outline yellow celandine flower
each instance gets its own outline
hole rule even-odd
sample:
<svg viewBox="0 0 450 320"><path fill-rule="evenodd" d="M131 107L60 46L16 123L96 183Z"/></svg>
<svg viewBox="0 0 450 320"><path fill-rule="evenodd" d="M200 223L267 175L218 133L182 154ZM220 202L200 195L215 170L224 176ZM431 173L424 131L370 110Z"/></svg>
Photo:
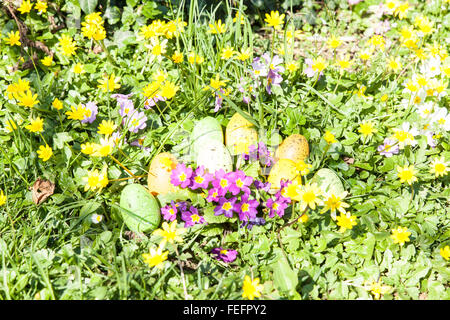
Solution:
<svg viewBox="0 0 450 320"><path fill-rule="evenodd" d="M250 276L246 275L243 282L243 292L242 297L250 300L254 300L255 297L258 298L261 296L261 292L263 289L263 285L260 284L260 282L259 278L255 278L253 281L250 277Z"/></svg>
<svg viewBox="0 0 450 320"><path fill-rule="evenodd" d="M30 90L27 90L25 93L21 92L20 93L18 97L19 102L18 105L26 107L33 108L34 106L35 105L39 103L39 100L37 100L37 94L34 94L34 96Z"/></svg>
<svg viewBox="0 0 450 320"><path fill-rule="evenodd" d="M381 298L381 295L385 294L391 291L392 288L390 286L386 285L381 285L381 280L377 281L379 282L373 282L370 284L366 285L366 290L370 291L373 294L375 299L378 300Z"/></svg>
<svg viewBox="0 0 450 320"><path fill-rule="evenodd" d="M405 165L404 167L398 166L397 167L398 177L400 178L400 182L402 183L406 182L410 185L414 182L418 181L417 177L414 175L418 173L417 172L414 167L414 165L409 165L411 166Z"/></svg>
<svg viewBox="0 0 450 320"><path fill-rule="evenodd" d="M20 94L30 89L29 82L30 81L26 80L19 79L17 83L13 83L11 84L7 87L5 96L10 100L14 98L14 99L18 100L19 98L19 94Z"/></svg>
<svg viewBox="0 0 450 320"><path fill-rule="evenodd" d="M233 22L236 22L239 18L239 23L242 24L244 24L245 23L244 16L239 13L239 11L236 11L235 16L233 19Z"/></svg>
<svg viewBox="0 0 450 320"><path fill-rule="evenodd" d="M368 97L365 94L365 92L367 88L367 87L363 85L359 85L358 83L357 88L358 86L358 90L356 90L355 89L354 94L360 97L364 97L362 98Z"/></svg>
<svg viewBox="0 0 450 320"><path fill-rule="evenodd" d="M312 165L310 164L305 163L303 160L300 160L300 161L296 163L296 168L300 175L304 176L308 174L310 170L311 167L312 169Z"/></svg>
<svg viewBox="0 0 450 320"><path fill-rule="evenodd" d="M430 168L430 173L435 174L435 177L442 177L446 175L450 170L448 166L449 166L449 163L445 162L444 158L443 156L439 157L441 158L435 157L430 164L431 170Z"/></svg>
<svg viewBox="0 0 450 320"><path fill-rule="evenodd" d="M13 32L15 31L12 31L7 34L9 36L4 38L4 39L10 46L14 46L15 45L19 46L21 45L20 38L20 33L19 31Z"/></svg>
<svg viewBox="0 0 450 320"><path fill-rule="evenodd" d="M440 254L444 259L448 261L450 258L450 246L446 245L448 246L446 246L440 249Z"/></svg>
<svg viewBox="0 0 450 320"><path fill-rule="evenodd" d="M403 26L401 30L400 29L401 41L402 41L417 37L417 32L415 31L413 26L405 26L407 25Z"/></svg>
<svg viewBox="0 0 450 320"><path fill-rule="evenodd" d="M108 77L106 74L102 79L98 80L99 84L97 87L101 89L104 93L108 92L112 92L116 89L118 89L122 86L118 83L120 82L120 77L118 77L116 78L114 72L112 75Z"/></svg>
<svg viewBox="0 0 450 320"><path fill-rule="evenodd" d="M428 17L420 15L422 16L416 16L414 25L419 28L419 29L424 35L431 33L433 30L434 32L433 25L434 23L428 19Z"/></svg>
<svg viewBox="0 0 450 320"><path fill-rule="evenodd" d="M154 37L150 39L150 45L147 47L150 49L150 53L154 56L157 57L162 55L165 54L167 45L167 39L160 40L159 37Z"/></svg>
<svg viewBox="0 0 450 320"><path fill-rule="evenodd" d="M297 197L293 198L294 200L299 201L300 205L300 209L301 211L305 211L307 207L311 208L313 210L315 209L317 205L323 205L323 201L319 198L322 194L322 192L319 186L315 183L311 184L308 184L304 186L301 187L301 189L300 193Z"/></svg>
<svg viewBox="0 0 450 320"><path fill-rule="evenodd" d="M159 69L157 71L152 74L152 79L158 82L158 83L162 83L168 78L168 74L164 71Z"/></svg>
<svg viewBox="0 0 450 320"><path fill-rule="evenodd" d="M287 70L291 73L295 72L298 68L298 67L297 63L293 62L290 62L286 64L286 70Z"/></svg>
<svg viewBox="0 0 450 320"><path fill-rule="evenodd" d="M50 158L53 154L52 148L50 147L46 144L45 146L43 145L40 146L38 151L37 152L40 158L45 162Z"/></svg>
<svg viewBox="0 0 450 320"><path fill-rule="evenodd" d="M400 4L398 0L388 0L384 2L384 5L387 10L390 14L392 14L396 11L395 10Z"/></svg>
<svg viewBox="0 0 450 320"><path fill-rule="evenodd" d="M382 102L386 102L388 99L389 98L387 94L384 94L384 95L380 97L380 101Z"/></svg>
<svg viewBox="0 0 450 320"><path fill-rule="evenodd" d="M156 97L160 92L161 83L158 81L154 81L148 84L144 87L142 92L144 96L150 99Z"/></svg>
<svg viewBox="0 0 450 320"><path fill-rule="evenodd" d="M296 199L300 199L300 195L302 190L301 188L302 184L301 179L296 178L289 184L280 191L281 195L284 197L296 200ZM274 203L272 207L275 211L278 207L278 203L274 202Z"/></svg>
<svg viewBox="0 0 450 320"><path fill-rule="evenodd" d="M35 5L35 9L38 10L38 14L41 14L46 12L47 10L47 3L43 1L38 0L36 4Z"/></svg>
<svg viewBox="0 0 450 320"><path fill-rule="evenodd" d="M400 61L400 57L392 57L387 60L387 65L389 69L395 72L399 71L402 67L402 63Z"/></svg>
<svg viewBox="0 0 450 320"><path fill-rule="evenodd" d="M351 230L357 223L356 220L356 216L353 216L340 213L340 215L336 217L338 227L339 226L340 227L339 232L342 233L346 231L347 229Z"/></svg>
<svg viewBox="0 0 450 320"><path fill-rule="evenodd" d="M395 128L393 128L394 134L391 138L397 140L399 143L399 147L400 149L404 149L405 145L411 145L415 140L414 135L411 133L410 132Z"/></svg>
<svg viewBox="0 0 450 320"><path fill-rule="evenodd" d="M0 206L4 205L6 202L7 198L4 194L3 190L0 190Z"/></svg>
<svg viewBox="0 0 450 320"><path fill-rule="evenodd" d="M362 137L369 137L369 138L375 133L378 131L375 127L374 129L375 124L372 121L368 120L370 121L365 121L361 123L359 128L358 131L359 132L364 136Z"/></svg>
<svg viewBox="0 0 450 320"><path fill-rule="evenodd" d="M417 37L414 37L401 41L401 46L406 47L409 49L413 50L417 48L419 40L419 38Z"/></svg>
<svg viewBox="0 0 450 320"><path fill-rule="evenodd" d="M403 246L405 242L409 242L410 241L409 237L411 234L406 227L402 227L398 226L397 228L392 230L392 234L391 237L394 241L394 243L399 243L400 246Z"/></svg>
<svg viewBox="0 0 450 320"><path fill-rule="evenodd" d="M311 67L315 72L319 72L319 73L323 71L327 66L328 65L325 60L321 57L316 57L318 58L313 59Z"/></svg>
<svg viewBox="0 0 450 320"><path fill-rule="evenodd" d="M228 60L233 57L234 53L235 52L233 48L229 46L223 48L220 56L222 60Z"/></svg>
<svg viewBox="0 0 450 320"><path fill-rule="evenodd" d="M337 142L336 138L335 137L331 132L327 130L324 135L324 139L327 143L331 145L332 144Z"/></svg>
<svg viewBox="0 0 450 320"><path fill-rule="evenodd" d="M217 73L215 76L215 77L210 78L210 85L205 87L203 90L207 90L212 88L213 90L212 94L214 95L215 91L220 89L226 86L226 82L229 80L220 80L220 75Z"/></svg>
<svg viewBox="0 0 450 320"><path fill-rule="evenodd" d="M71 111L67 111L66 114L68 117L68 119L79 120L83 120L87 115L88 117L88 112L89 110L82 105L80 104L77 106L71 106Z"/></svg>
<svg viewBox="0 0 450 320"><path fill-rule="evenodd" d="M53 57L51 56L48 56L44 57L44 58L40 60L43 65L48 67L52 65L53 61Z"/></svg>
<svg viewBox="0 0 450 320"><path fill-rule="evenodd" d="M186 230L185 228L177 228L177 222L175 219L174 221L170 223L170 226L167 222L163 222L162 227L163 228L158 229L153 232L154 235L161 236L163 239L161 243L160 244L161 247L164 247L167 242L171 243L178 242L183 242L183 238L179 236L187 231Z"/></svg>
<svg viewBox="0 0 450 320"><path fill-rule="evenodd" d="M360 59L364 61L366 61L370 59L372 52L371 50L361 50L359 54Z"/></svg>
<svg viewBox="0 0 450 320"><path fill-rule="evenodd" d="M105 157L109 155L113 152L114 146L114 140L111 136L106 138L100 138L100 142L99 144L95 144L93 145L94 149L94 151L91 155L91 156L96 157Z"/></svg>
<svg viewBox="0 0 450 320"><path fill-rule="evenodd" d="M369 44L374 48L372 49L379 48L383 51L385 47L385 41L383 36L381 35L373 35L369 40Z"/></svg>
<svg viewBox="0 0 450 320"><path fill-rule="evenodd" d="M13 121L15 120L10 119L8 120L6 120L5 128L8 133L9 133L17 129L17 126L15 122Z"/></svg>
<svg viewBox="0 0 450 320"><path fill-rule="evenodd" d="M37 119L31 119L30 124L25 127L27 129L31 132L34 133L38 133L43 131L43 119L42 119L39 117L35 118Z"/></svg>
<svg viewBox="0 0 450 320"><path fill-rule="evenodd" d="M272 11L271 10L270 15L266 13L265 15L265 19L264 21L269 25L267 26L272 27L276 30L280 30L284 22L285 14L281 14L281 16L278 11Z"/></svg>
<svg viewBox="0 0 450 320"><path fill-rule="evenodd" d="M306 214L302 214L299 219L298 221L302 223L306 223L309 219L309 216Z"/></svg>
<svg viewBox="0 0 450 320"><path fill-rule="evenodd" d="M23 0L21 5L17 10L21 12L21 14L29 13L31 11L32 7L31 1L29 0Z"/></svg>
<svg viewBox="0 0 450 320"><path fill-rule="evenodd" d="M80 74L85 72L83 64L79 63L78 63L74 65L72 71L76 74Z"/></svg>
<svg viewBox="0 0 450 320"><path fill-rule="evenodd" d="M398 5L395 9L394 14L396 17L397 15L399 19L402 20L407 17L407 12L409 9L409 5L408 1L406 1L398 4Z"/></svg>
<svg viewBox="0 0 450 320"><path fill-rule="evenodd" d="M350 206L346 203L342 201L347 195L349 193L345 191L340 195L335 195L334 193L330 192L325 194L324 197L324 207L321 211L320 213L322 213L326 212L330 209L330 214L333 220L336 220L336 211L338 211L342 214L349 216L351 215L344 210Z"/></svg>
<svg viewBox="0 0 450 320"><path fill-rule="evenodd" d="M161 96L167 99L170 99L174 97L178 91L179 90L179 86L175 85L176 84L169 81L167 81L161 86L161 90L160 92Z"/></svg>
<svg viewBox="0 0 450 320"><path fill-rule="evenodd" d="M183 62L183 54L178 51L176 51L172 56L172 58L171 56L173 62L177 64Z"/></svg>
<svg viewBox="0 0 450 320"><path fill-rule="evenodd" d="M150 248L150 252L142 254L143 260L144 258L144 263L148 264L150 268L154 267L158 267L156 268L161 269L163 268L163 262L167 259L169 251L163 251L163 249L160 245L156 250L154 248Z"/></svg>
<svg viewBox="0 0 450 320"><path fill-rule="evenodd" d="M214 24L209 24L209 28L210 28L208 32L212 34L221 34L226 32L226 25L222 23L221 19L218 19L220 20L214 22Z"/></svg>
<svg viewBox="0 0 450 320"><path fill-rule="evenodd" d="M59 39L58 45L58 49L61 53L62 54L66 56L71 56L75 54L76 48L77 50L76 44L73 39L73 38L67 35L62 35Z"/></svg>
<svg viewBox="0 0 450 320"><path fill-rule="evenodd" d="M414 53L416 57L420 60L424 60L428 59L428 55L425 51L425 50L421 48L422 49L418 49L414 50Z"/></svg>
<svg viewBox="0 0 450 320"><path fill-rule="evenodd" d="M100 173L97 169L95 170L89 171L87 177L83 177L83 181L86 183L85 186L84 190L85 192L89 190L96 191L96 190L99 192L108 185L109 181L107 174L107 166L105 165Z"/></svg>
<svg viewBox="0 0 450 320"><path fill-rule="evenodd" d="M98 129L98 134L102 134L108 136L112 134L117 127L112 120L104 120L99 124Z"/></svg>
<svg viewBox="0 0 450 320"><path fill-rule="evenodd" d="M81 152L85 154L90 155L95 152L96 145L97 144L88 142L84 144L81 144Z"/></svg>
<svg viewBox="0 0 450 320"><path fill-rule="evenodd" d="M104 22L101 16L101 12L93 12L95 13L88 14L85 18L85 22L82 22L82 33L85 37L99 41L105 39L106 37L106 32L103 26Z"/></svg>
<svg viewBox="0 0 450 320"><path fill-rule="evenodd" d="M63 107L63 103L57 98L56 97L52 103L52 106L57 110L61 110Z"/></svg>
<svg viewBox="0 0 450 320"><path fill-rule="evenodd" d="M327 45L332 49L336 49L338 47L342 44L342 40L341 39L336 37L333 34L327 41Z"/></svg>
<svg viewBox="0 0 450 320"><path fill-rule="evenodd" d="M191 64L202 64L204 62L204 58L203 57L199 55L194 52L190 52L188 56L188 62Z"/></svg>
<svg viewBox="0 0 450 320"><path fill-rule="evenodd" d="M238 60L243 61L248 60L251 56L251 49L249 48L245 48L247 49L241 49L241 51L235 51L236 57Z"/></svg>
<svg viewBox="0 0 450 320"><path fill-rule="evenodd" d="M347 69L351 67L353 63L354 62L350 60L350 56L348 55L347 55L341 59L340 58L337 62L340 68L343 70Z"/></svg>

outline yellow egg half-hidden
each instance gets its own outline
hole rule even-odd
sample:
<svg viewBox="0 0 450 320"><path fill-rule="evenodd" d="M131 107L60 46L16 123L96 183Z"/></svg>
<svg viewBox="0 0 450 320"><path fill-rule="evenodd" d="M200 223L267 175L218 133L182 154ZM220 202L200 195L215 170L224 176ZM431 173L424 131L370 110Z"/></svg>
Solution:
<svg viewBox="0 0 450 320"><path fill-rule="evenodd" d="M275 153L275 161L282 159L289 159L296 163L306 159L309 155L309 145L307 139L303 135L297 134L293 134L289 136L280 144Z"/></svg>
<svg viewBox="0 0 450 320"><path fill-rule="evenodd" d="M280 184L281 180L288 180L292 181L300 175L297 169L296 164L292 160L286 159L281 159L277 161L271 169L269 174L268 181L270 184L270 192L275 193L279 190L281 186Z"/></svg>
<svg viewBox="0 0 450 320"><path fill-rule="evenodd" d="M148 177L148 188L150 192L154 195L162 194L166 194L170 192L173 192L177 189L171 184L170 179L171 173L178 163L176 157L172 154L167 152L163 152L155 156L152 160L149 168Z"/></svg>
<svg viewBox="0 0 450 320"><path fill-rule="evenodd" d="M244 153L248 153L248 146L257 144L258 138L257 131L253 128L253 124L247 120L238 113L235 113L230 120L226 128L225 137L225 143L229 150L232 155L240 154Z"/></svg>

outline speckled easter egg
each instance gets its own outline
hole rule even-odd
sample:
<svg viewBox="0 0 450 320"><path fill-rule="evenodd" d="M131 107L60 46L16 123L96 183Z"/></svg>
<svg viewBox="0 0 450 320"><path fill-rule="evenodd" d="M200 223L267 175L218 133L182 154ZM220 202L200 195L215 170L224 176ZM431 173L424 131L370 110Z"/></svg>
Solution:
<svg viewBox="0 0 450 320"><path fill-rule="evenodd" d="M222 143L215 141L208 141L207 145L203 146L203 148L199 150L196 162L198 167L203 165L211 174L218 170L222 169L226 172L232 171L232 161L231 156L227 148Z"/></svg>
<svg viewBox="0 0 450 320"><path fill-rule="evenodd" d="M275 156L275 160L282 159L290 159L296 163L303 160L304 161L309 155L309 145L307 139L303 135L297 134L292 134L285 139L279 146L276 151Z"/></svg>
<svg viewBox="0 0 450 320"><path fill-rule="evenodd" d="M225 137L225 143L229 150L232 155L247 153L249 146L257 144L258 138L257 132L254 128L252 123L247 120L238 113L235 113L230 120L226 128Z"/></svg>
<svg viewBox="0 0 450 320"><path fill-rule="evenodd" d="M326 168L322 168L316 172L311 180L311 183L315 183L321 188L322 192L330 192L338 196L342 194L345 190L343 185L340 179L335 172L330 169Z"/></svg>
<svg viewBox="0 0 450 320"><path fill-rule="evenodd" d="M271 185L270 186L270 192L275 193L279 190L281 186L280 184L281 180L288 180L292 181L299 175L295 162L289 159L281 159L277 161L271 169L269 174L268 181Z"/></svg>
<svg viewBox="0 0 450 320"><path fill-rule="evenodd" d="M164 194L175 191L175 187L170 182L171 171L176 167L177 161L176 157L173 154L166 152L156 155L152 160L149 168L148 177L148 189L153 195Z"/></svg>
<svg viewBox="0 0 450 320"><path fill-rule="evenodd" d="M199 151L206 145L208 144L208 141L215 141L219 142L223 144L224 140L222 128L219 122L214 118L208 116L198 121L195 125L192 131L190 138L191 139L192 155L193 159L196 159Z"/></svg>
<svg viewBox="0 0 450 320"><path fill-rule="evenodd" d="M120 198L120 212L124 222L130 230L137 233L140 232L147 232L152 231L158 227L161 219L160 208L156 199L144 186L137 184L129 184L122 190Z"/></svg>

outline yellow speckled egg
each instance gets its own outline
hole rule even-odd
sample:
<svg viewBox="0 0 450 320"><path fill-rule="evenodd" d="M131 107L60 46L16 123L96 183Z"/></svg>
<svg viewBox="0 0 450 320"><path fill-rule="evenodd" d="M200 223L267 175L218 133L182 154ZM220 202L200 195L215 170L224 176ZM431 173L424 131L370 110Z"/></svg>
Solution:
<svg viewBox="0 0 450 320"><path fill-rule="evenodd" d="M281 180L288 180L293 181L298 175L298 171L295 162L289 159L281 159L277 161L271 169L269 174L268 181L271 185L270 186L270 192L273 193L277 192L281 186L280 184Z"/></svg>
<svg viewBox="0 0 450 320"><path fill-rule="evenodd" d="M253 128L253 124L247 120L238 113L235 113L230 120L226 128L225 139L225 143L229 150L232 155L240 154L248 152L248 147L253 144L257 144L258 138L257 131Z"/></svg>
<svg viewBox="0 0 450 320"><path fill-rule="evenodd" d="M303 160L304 161L309 155L309 145L307 139L303 136L299 134L292 134L285 139L279 146L276 151L275 156L275 162L279 159L290 159L296 163Z"/></svg>
<svg viewBox="0 0 450 320"><path fill-rule="evenodd" d="M173 192L177 189L170 182L170 178L171 172L176 166L178 162L176 158L173 154L166 152L156 155L152 160L149 168L148 179L148 188L150 192L154 195L162 194L166 194L170 192Z"/></svg>

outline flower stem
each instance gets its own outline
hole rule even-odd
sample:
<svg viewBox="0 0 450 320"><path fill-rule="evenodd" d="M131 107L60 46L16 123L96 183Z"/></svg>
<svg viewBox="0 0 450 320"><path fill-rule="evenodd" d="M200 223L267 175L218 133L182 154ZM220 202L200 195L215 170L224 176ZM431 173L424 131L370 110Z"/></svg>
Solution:
<svg viewBox="0 0 450 320"><path fill-rule="evenodd" d="M183 288L185 299L186 300L188 300L188 296L186 286L183 267L181 260L180 260L178 251L177 247L175 247L175 251L177 256L178 262L180 268L182 284L183 284Z"/></svg>

